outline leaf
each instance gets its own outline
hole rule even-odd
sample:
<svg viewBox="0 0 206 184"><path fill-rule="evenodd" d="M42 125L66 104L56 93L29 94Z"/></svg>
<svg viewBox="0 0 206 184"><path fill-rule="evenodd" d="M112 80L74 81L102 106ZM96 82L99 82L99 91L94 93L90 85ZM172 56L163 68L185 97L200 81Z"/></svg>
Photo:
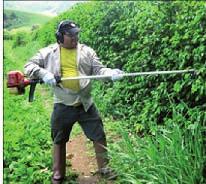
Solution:
<svg viewBox="0 0 206 184"><path fill-rule="evenodd" d="M182 88L182 86L180 82L178 81L177 81L174 86L174 88L173 88L175 92L180 92Z"/></svg>

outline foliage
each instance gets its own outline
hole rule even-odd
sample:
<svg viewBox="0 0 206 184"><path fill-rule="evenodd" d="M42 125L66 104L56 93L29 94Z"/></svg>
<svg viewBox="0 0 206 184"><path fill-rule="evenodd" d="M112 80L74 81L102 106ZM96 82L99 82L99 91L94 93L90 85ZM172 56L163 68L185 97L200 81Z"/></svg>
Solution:
<svg viewBox="0 0 206 184"><path fill-rule="evenodd" d="M46 103L51 103L51 100L46 102L44 96L41 95L42 89L38 87L35 94L37 97L34 103L29 103L27 97L28 99L28 90L25 95L17 96L9 94L8 89L4 88L4 148L4 183L43 183L50 183L51 169L51 140L50 135L49 114L51 109L45 106ZM19 47L14 50L10 47L13 45L12 41L5 41L4 46L6 51L4 55L4 76L6 79L6 73L11 70L21 70L26 58L31 56L39 47L38 43L31 43L25 47ZM45 101L45 104L42 104L42 101Z"/></svg>
<svg viewBox="0 0 206 184"><path fill-rule="evenodd" d="M105 102L101 110L106 114L109 113L116 117L122 117L131 118L131 126L135 123L144 123L148 128L151 120L163 124L164 118L171 117L171 108L168 104L168 94L174 99L174 103L179 105L180 101L187 103L191 108L198 106L202 111L205 107L204 102L206 92L205 71L206 50L205 43L206 36L204 27L205 17L205 2L199 2L186 3L178 2L173 2L169 3L161 2L94 2L76 6L71 10L64 13L42 28L36 35L43 45L49 44L55 41L54 33L59 21L65 19L71 19L79 23L82 31L80 37L80 41L87 44L95 49L102 60L107 66L120 68L127 72L141 71L164 70L183 69L196 68L198 76L194 78L190 75L179 75L144 77L127 78L119 83L105 85L97 84L98 91L98 95L95 95L95 100L100 101L102 97L112 99ZM112 105L115 105L115 110Z"/></svg>
<svg viewBox="0 0 206 184"><path fill-rule="evenodd" d="M142 184L151 183L160 183L158 184L170 183L197 184L206 182L202 176L203 172L204 160L205 157L202 145L203 141L202 132L200 122L191 125L190 122L186 122L184 129L177 124L176 123L176 118L167 121L168 125L166 129L164 126L159 127L154 136L148 136L144 138L130 134L121 128L119 128L123 139L117 144L113 144L110 149L110 155L112 159L112 166L119 174L121 178L120 183ZM195 111L196 117L198 117L198 111ZM177 118L178 122L181 119Z"/></svg>
<svg viewBox="0 0 206 184"><path fill-rule="evenodd" d="M187 2L175 1L169 2L157 1L134 1L122 2L103 1L99 2L90 2L74 6L71 10L63 13L34 32L31 39L38 42L42 47L55 42L55 32L58 24L61 20L70 19L78 22L81 28L80 41L94 48L104 64L109 67L123 69L125 72L163 70L186 69L194 68L197 72L195 77L189 74L181 75L155 76L126 78L121 81L113 83L95 83L93 94L98 107L105 117L111 117L122 121L121 125L124 130L122 142L116 142L111 149L112 166L120 172L121 176L120 181L124 183L163 183L204 183L203 172L206 163L205 152L205 141L206 120L205 111L206 105L205 101L206 97L206 48L205 44L206 38L205 24L206 20L205 2L197 2L193 1Z"/></svg>
<svg viewBox="0 0 206 184"><path fill-rule="evenodd" d="M29 34L27 32L23 31L20 31L15 34L13 40L14 38L13 47L13 48L19 46L25 46L29 41Z"/></svg>
<svg viewBox="0 0 206 184"><path fill-rule="evenodd" d="M10 32L5 29L4 31L3 38L4 40L8 40L12 39L12 36Z"/></svg>

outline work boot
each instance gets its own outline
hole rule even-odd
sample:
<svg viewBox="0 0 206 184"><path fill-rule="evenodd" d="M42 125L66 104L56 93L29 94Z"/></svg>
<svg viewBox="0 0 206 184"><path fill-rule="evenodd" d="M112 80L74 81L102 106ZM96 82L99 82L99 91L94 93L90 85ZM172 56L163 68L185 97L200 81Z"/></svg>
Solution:
<svg viewBox="0 0 206 184"><path fill-rule="evenodd" d="M97 171L97 174L101 174L100 175L108 180L114 180L118 177L117 173L113 172L115 171L113 170L109 167L105 167L100 169Z"/></svg>
<svg viewBox="0 0 206 184"><path fill-rule="evenodd" d="M63 144L54 144L53 147L53 169L52 184L61 184L63 181L65 176L66 164L66 143L61 143Z"/></svg>
<svg viewBox="0 0 206 184"><path fill-rule="evenodd" d="M107 166L109 162L107 151L106 146L107 148L107 143L105 138L104 140L98 141L94 141L93 143L96 155L97 164L98 168L98 172L97 170L96 174L100 174L103 177L107 178L109 180L113 180L117 178L117 174L110 168Z"/></svg>

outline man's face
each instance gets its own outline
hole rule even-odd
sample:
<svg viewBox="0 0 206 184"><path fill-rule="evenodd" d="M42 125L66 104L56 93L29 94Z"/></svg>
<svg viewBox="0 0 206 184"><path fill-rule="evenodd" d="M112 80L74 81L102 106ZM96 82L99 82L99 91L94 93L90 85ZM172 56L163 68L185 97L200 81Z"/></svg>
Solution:
<svg viewBox="0 0 206 184"><path fill-rule="evenodd" d="M69 49L73 49L77 47L78 41L78 33L72 35L65 33L64 36L64 43L60 45L63 47Z"/></svg>

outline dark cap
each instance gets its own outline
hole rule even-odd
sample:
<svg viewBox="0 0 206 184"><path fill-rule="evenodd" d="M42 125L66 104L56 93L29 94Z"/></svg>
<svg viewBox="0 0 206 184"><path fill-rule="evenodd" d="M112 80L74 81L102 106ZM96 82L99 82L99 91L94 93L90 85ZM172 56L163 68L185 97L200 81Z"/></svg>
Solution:
<svg viewBox="0 0 206 184"><path fill-rule="evenodd" d="M76 35L75 34L80 32L80 28L75 24L77 23L73 23L75 22L68 20L67 20L60 22L60 23L58 27L58 32L64 33L68 33L72 35Z"/></svg>

